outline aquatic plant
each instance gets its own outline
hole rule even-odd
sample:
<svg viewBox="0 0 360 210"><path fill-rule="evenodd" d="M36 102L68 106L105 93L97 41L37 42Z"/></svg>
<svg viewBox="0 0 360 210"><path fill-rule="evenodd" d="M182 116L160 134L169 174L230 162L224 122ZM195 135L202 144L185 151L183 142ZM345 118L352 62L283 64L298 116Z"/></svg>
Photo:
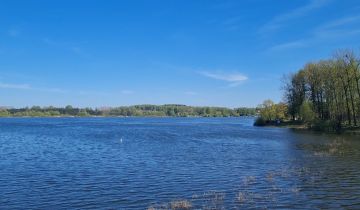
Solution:
<svg viewBox="0 0 360 210"><path fill-rule="evenodd" d="M170 208L175 210L176 209L190 209L192 206L191 202L187 200L179 200L175 201L172 201L170 204Z"/></svg>

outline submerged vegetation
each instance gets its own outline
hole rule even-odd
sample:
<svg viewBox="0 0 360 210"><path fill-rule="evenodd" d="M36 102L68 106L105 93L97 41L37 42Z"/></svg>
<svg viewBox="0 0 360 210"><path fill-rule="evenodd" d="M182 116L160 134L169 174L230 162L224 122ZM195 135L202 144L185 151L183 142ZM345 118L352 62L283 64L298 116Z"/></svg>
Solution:
<svg viewBox="0 0 360 210"><path fill-rule="evenodd" d="M164 203L151 203L147 209L152 210L201 209L278 209L282 207L282 201L284 195L288 198L293 197L298 200L304 199L307 200L306 196L309 190L307 186L312 186L316 183L323 182L328 182L329 178L328 166L308 165L298 164L299 159L295 158L290 160L290 164L277 168L265 171L258 174L249 174L245 176L240 176L236 179L237 183L232 189L225 191L207 191L203 193L199 193L183 199L177 199ZM310 158L316 162L320 161L325 164L332 164L332 162L323 162L325 157L347 157L357 154L357 148L345 138L341 137L337 137L331 141L321 142L314 141L296 144L296 148L303 151L304 158ZM323 188L314 193L319 193L327 192L328 189ZM304 207L300 200L299 205L306 209L310 207ZM335 172L337 176L347 176L347 174L340 175ZM297 181L302 179L302 185ZM318 197L320 203L322 198ZM337 199L337 194L333 196ZM329 202L327 205L331 205Z"/></svg>
<svg viewBox="0 0 360 210"><path fill-rule="evenodd" d="M254 108L237 108L233 109L221 107L199 107L180 105L143 105L127 106L112 108L98 108L94 109L90 108L75 108L69 105L68 106L59 108L57 107L44 107L34 106L30 108L4 108L0 109L0 117L23 117L27 116L34 117L45 117L68 116L76 116L80 117L93 116L158 116L181 117L227 117L250 116L254 116L258 111Z"/></svg>
<svg viewBox="0 0 360 210"><path fill-rule="evenodd" d="M331 59L308 63L296 73L287 76L284 80L284 103L276 104L270 101L265 101L260 107L260 116L254 125L267 125L276 123L280 124L284 122L297 122L314 130L327 131L341 131L345 129L359 128L360 114L360 57L350 50L343 50L335 53L334 57Z"/></svg>

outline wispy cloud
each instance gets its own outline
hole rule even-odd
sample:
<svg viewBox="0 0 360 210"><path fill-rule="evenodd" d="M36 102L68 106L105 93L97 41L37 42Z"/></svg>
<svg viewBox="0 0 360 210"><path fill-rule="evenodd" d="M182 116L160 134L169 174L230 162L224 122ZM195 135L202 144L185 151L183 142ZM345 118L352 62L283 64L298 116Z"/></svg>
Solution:
<svg viewBox="0 0 360 210"><path fill-rule="evenodd" d="M203 72L199 72L203 75L207 77L215 79L220 80L231 82L236 82L243 81L248 79L247 77L239 73L226 74L224 73L217 73Z"/></svg>
<svg viewBox="0 0 360 210"><path fill-rule="evenodd" d="M239 29L240 29L241 21L243 20L242 16L233 16L233 17L226 19L222 22L221 23L225 28L227 30L231 31L235 31Z"/></svg>
<svg viewBox="0 0 360 210"><path fill-rule="evenodd" d="M200 74L206 77L214 79L219 80L225 81L229 83L229 87L235 87L239 85L248 79L249 78L240 73L215 73L203 71L200 72Z"/></svg>
<svg viewBox="0 0 360 210"><path fill-rule="evenodd" d="M121 94L128 95L132 94L135 92L131 90L123 90L122 89Z"/></svg>
<svg viewBox="0 0 360 210"><path fill-rule="evenodd" d="M45 44L54 46L58 46L61 44L53 40L46 38L44 38L43 41Z"/></svg>
<svg viewBox="0 0 360 210"><path fill-rule="evenodd" d="M185 95L189 95L193 96L199 94L197 92L193 91L185 91L184 93Z"/></svg>
<svg viewBox="0 0 360 210"><path fill-rule="evenodd" d="M74 47L70 48L74 53L79 54L83 54L83 52L81 48L77 47Z"/></svg>
<svg viewBox="0 0 360 210"><path fill-rule="evenodd" d="M337 19L326 24L322 26L323 29L330 28L338 27L341 26L356 22L358 22L360 19L360 15L356 15L354 16L349 16Z"/></svg>
<svg viewBox="0 0 360 210"><path fill-rule="evenodd" d="M80 95L92 96L96 95L97 96L109 96L110 94L106 92L97 91L87 90L78 90L76 91L71 91L71 94L72 93ZM68 91L66 92L70 92L70 91Z"/></svg>
<svg viewBox="0 0 360 210"><path fill-rule="evenodd" d="M289 49L299 48L306 47L307 45L307 41L305 40L298 40L296 41L288 42L279 44L271 47L269 50L272 51L277 51Z"/></svg>
<svg viewBox="0 0 360 210"><path fill-rule="evenodd" d="M45 38L41 41L47 45L62 49L64 49L73 53L77 54L81 56L88 56L88 54L86 54L82 48L77 46L78 44L79 43L75 43L65 42L57 41L47 38Z"/></svg>
<svg viewBox="0 0 360 210"><path fill-rule="evenodd" d="M69 91L58 88L32 88L30 89L44 92L61 93L68 93Z"/></svg>
<svg viewBox="0 0 360 210"><path fill-rule="evenodd" d="M348 16L336 19L325 23L319 26L313 30L308 38L287 42L278 44L273 46L268 49L268 51L276 51L308 47L320 42L331 41L336 41L344 39L344 38L360 34L360 15L354 15L352 16Z"/></svg>
<svg viewBox="0 0 360 210"><path fill-rule="evenodd" d="M82 95L86 95L95 96L93 95L100 96L109 96L113 94L111 94L107 92L103 92L88 90L70 90L58 88L44 87L35 87L31 85L27 84L23 84L7 83L0 82L0 89L10 89L28 91L48 92L52 93L69 94ZM131 94L134 92L129 90L125 90L120 93L125 94Z"/></svg>
<svg viewBox="0 0 360 210"><path fill-rule="evenodd" d="M119 94L119 92L109 92L101 91L85 90L73 90L71 91L67 91L67 92L80 95L97 96L110 96ZM122 90L121 89L120 94L127 95L129 95L134 93L134 91L130 90Z"/></svg>
<svg viewBox="0 0 360 210"><path fill-rule="evenodd" d="M30 85L26 84L16 84L4 83L0 82L0 88L3 89L18 89L27 90L32 89Z"/></svg>
<svg viewBox="0 0 360 210"><path fill-rule="evenodd" d="M20 30L13 28L11 30L10 28L7 32L8 36L12 37L16 37L20 35Z"/></svg>
<svg viewBox="0 0 360 210"><path fill-rule="evenodd" d="M308 15L310 13L316 9L318 9L325 6L326 5L331 1L329 0L311 0L309 3L303 6L294 9L290 11L276 16L271 20L262 26L259 31L261 33L274 31L286 25L288 21L301 17Z"/></svg>
<svg viewBox="0 0 360 210"><path fill-rule="evenodd" d="M323 38L345 36L357 34L360 32L359 25L360 27L360 15L355 15L351 16L348 16L340 18L324 24L315 29L314 34L315 36Z"/></svg>
<svg viewBox="0 0 360 210"><path fill-rule="evenodd" d="M46 92L51 92L64 93L67 91L57 88L44 88L32 87L31 85L27 84L22 84L6 83L0 82L0 88L3 89L10 89L27 90L32 90Z"/></svg>

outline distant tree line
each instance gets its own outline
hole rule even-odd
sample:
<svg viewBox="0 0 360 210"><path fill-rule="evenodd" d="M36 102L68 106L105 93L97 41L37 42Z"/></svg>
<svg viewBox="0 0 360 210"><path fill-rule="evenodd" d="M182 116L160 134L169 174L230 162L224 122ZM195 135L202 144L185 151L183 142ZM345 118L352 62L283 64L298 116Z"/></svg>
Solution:
<svg viewBox="0 0 360 210"><path fill-rule="evenodd" d="M94 109L90 108L75 108L69 105L65 107L44 107L34 106L30 108L0 108L0 117L7 117L11 116L15 117L28 116L36 117L75 116L85 117L88 116L158 116L181 117L227 117L250 116L254 116L257 112L256 108L244 108L246 107L232 109L221 107L198 107L173 104L167 105L143 105L125 106L113 108L98 108Z"/></svg>
<svg viewBox="0 0 360 210"><path fill-rule="evenodd" d="M360 57L351 50L342 50L336 52L331 59L317 61L305 64L304 67L295 73L289 75L284 78L284 96L286 108L286 119L294 121L301 121L310 127L322 129L322 128L335 130L339 130L345 127L357 127L360 123ZM262 119L267 118L262 110Z"/></svg>

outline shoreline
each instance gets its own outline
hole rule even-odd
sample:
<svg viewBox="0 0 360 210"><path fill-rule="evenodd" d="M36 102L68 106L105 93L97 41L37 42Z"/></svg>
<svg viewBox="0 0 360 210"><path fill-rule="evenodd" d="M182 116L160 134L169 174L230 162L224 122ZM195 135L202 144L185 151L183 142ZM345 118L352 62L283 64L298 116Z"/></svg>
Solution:
<svg viewBox="0 0 360 210"><path fill-rule="evenodd" d="M0 116L0 120L2 118L256 118L256 116Z"/></svg>
<svg viewBox="0 0 360 210"><path fill-rule="evenodd" d="M304 123L298 122L294 122L291 121L287 122L281 122L278 124L277 124L274 122L267 123L263 125L256 125L254 124L255 127L262 127L279 128L283 128L290 129L298 131L314 132L318 133L335 134L340 135L344 134L353 135L360 135L360 127L342 127L340 131L330 130L329 129L327 130L324 128L323 130L319 130L314 128L309 127Z"/></svg>

